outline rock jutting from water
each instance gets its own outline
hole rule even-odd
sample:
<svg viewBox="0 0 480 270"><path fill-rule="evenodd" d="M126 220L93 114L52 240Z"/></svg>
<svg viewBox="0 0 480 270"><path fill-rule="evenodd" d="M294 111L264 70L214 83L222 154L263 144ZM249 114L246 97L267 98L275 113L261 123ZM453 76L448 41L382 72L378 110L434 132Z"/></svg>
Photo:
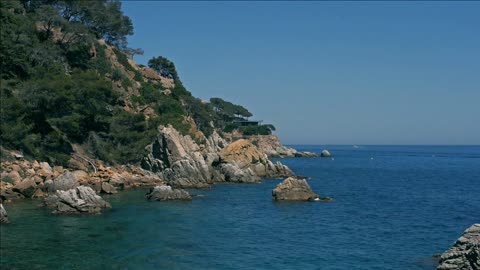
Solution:
<svg viewBox="0 0 480 270"><path fill-rule="evenodd" d="M149 192L146 194L147 199L151 201L156 201L177 200L189 201L192 199L189 193L186 191L182 189L174 189L173 190L171 186L156 186L152 188L151 188Z"/></svg>
<svg viewBox="0 0 480 270"><path fill-rule="evenodd" d="M52 213L57 214L64 214L87 213L98 213L104 208L111 208L111 205L107 202L103 200L103 198L96 194L92 188L85 186L79 186L69 190L57 190L54 194L49 196L45 199L45 203L47 207L53 209Z"/></svg>
<svg viewBox="0 0 480 270"><path fill-rule="evenodd" d="M331 157L332 156L330 152L329 151L325 149L325 151L324 149L321 153L321 157Z"/></svg>
<svg viewBox="0 0 480 270"><path fill-rule="evenodd" d="M321 197L317 194L312 191L305 178L299 177L289 177L279 184L272 191L272 196L275 201L330 201L333 199L326 197Z"/></svg>
<svg viewBox="0 0 480 270"><path fill-rule="evenodd" d="M451 248L441 255L439 265L437 270L476 270L480 269L480 224L474 224L466 230L463 234L455 243Z"/></svg>
<svg viewBox="0 0 480 270"><path fill-rule="evenodd" d="M0 224L5 224L9 223L9 221L7 213L1 202L1 198L0 200Z"/></svg>

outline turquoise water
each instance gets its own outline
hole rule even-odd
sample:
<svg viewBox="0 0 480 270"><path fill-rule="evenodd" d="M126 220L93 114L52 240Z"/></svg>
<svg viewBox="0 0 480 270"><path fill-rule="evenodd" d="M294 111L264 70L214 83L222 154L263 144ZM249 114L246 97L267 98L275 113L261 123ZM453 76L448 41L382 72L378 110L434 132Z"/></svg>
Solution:
<svg viewBox="0 0 480 270"><path fill-rule="evenodd" d="M335 155L335 159L312 159L302 158L281 160L298 174L309 176L312 189L321 195L333 197L336 201L332 203L309 202L277 203L271 201L271 191L281 180L265 180L259 184L218 184L209 189L191 191L197 195L192 202L147 202L144 197L145 190L139 189L104 197L115 207L99 216L53 216L40 207L41 201L24 201L6 205L12 224L0 227L0 264L3 269L360 269L419 269L436 269L431 256L448 248L470 224L480 222L480 146L370 146L355 148L348 146L328 146L329 150ZM315 146L296 146L302 150L320 152L323 148Z"/></svg>

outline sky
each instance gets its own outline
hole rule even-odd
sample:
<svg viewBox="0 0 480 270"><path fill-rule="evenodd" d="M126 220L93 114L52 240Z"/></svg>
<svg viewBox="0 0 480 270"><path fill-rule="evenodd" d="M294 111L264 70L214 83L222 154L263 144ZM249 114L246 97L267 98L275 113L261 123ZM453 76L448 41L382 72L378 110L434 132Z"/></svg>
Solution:
<svg viewBox="0 0 480 270"><path fill-rule="evenodd" d="M480 15L480 2L292 2L254 2L250 1L224 2L218 1L194 2L123 1L123 12L132 19L136 33L129 38L129 47L144 49L144 55L134 57L137 63L146 64L150 58L161 55L173 61L183 83L194 96L207 100L211 97L218 97L247 107L254 115L253 119L273 124L277 129L276 133L285 144L480 144Z"/></svg>

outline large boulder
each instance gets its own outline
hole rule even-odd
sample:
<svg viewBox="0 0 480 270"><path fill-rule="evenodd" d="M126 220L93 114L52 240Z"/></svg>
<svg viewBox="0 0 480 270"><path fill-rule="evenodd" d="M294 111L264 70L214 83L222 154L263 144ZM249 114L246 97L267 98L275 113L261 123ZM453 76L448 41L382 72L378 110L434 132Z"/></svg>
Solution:
<svg viewBox="0 0 480 270"><path fill-rule="evenodd" d="M67 171L57 177L53 180L49 180L45 181L45 185L48 192L54 192L58 190L62 190L64 191L68 190L73 189L78 186L78 183L76 178L74 174L69 171Z"/></svg>
<svg viewBox="0 0 480 270"><path fill-rule="evenodd" d="M327 150L326 149L321 152L321 157L331 157L331 153Z"/></svg>
<svg viewBox="0 0 480 270"><path fill-rule="evenodd" d="M175 129L169 125L168 127L160 126L158 130L159 134L153 143L146 148L149 153L142 161L142 168L152 171L158 174L172 186L181 187L205 187L213 183L211 166L207 162L204 156L204 152L196 142L189 136L184 136Z"/></svg>
<svg viewBox="0 0 480 270"><path fill-rule="evenodd" d="M27 178L29 179L24 179L24 180L14 185L13 190L15 192L17 192L29 198L33 196L34 195L37 188L37 185L34 179L35 178Z"/></svg>
<svg viewBox="0 0 480 270"><path fill-rule="evenodd" d="M102 182L101 187L101 192L103 193L112 194L117 193L116 188L114 186L107 182Z"/></svg>
<svg viewBox="0 0 480 270"><path fill-rule="evenodd" d="M110 204L102 199L102 197L98 196L92 188L84 186L79 186L69 190L57 190L55 194L49 196L45 199L45 203L47 207L53 209L52 213L57 214L65 214L88 213L99 213L102 208L111 208Z"/></svg>
<svg viewBox="0 0 480 270"><path fill-rule="evenodd" d="M476 270L480 269L480 224L474 224L466 230L463 234L448 251L441 255L439 265L437 270Z"/></svg>
<svg viewBox="0 0 480 270"><path fill-rule="evenodd" d="M272 194L273 199L277 201L304 201L323 200L320 196L313 192L305 179L300 177L289 177L275 187L275 189L273 189Z"/></svg>
<svg viewBox="0 0 480 270"><path fill-rule="evenodd" d="M1 202L1 198L0 200L0 224L4 224L9 223L9 221L7 213Z"/></svg>
<svg viewBox="0 0 480 270"><path fill-rule="evenodd" d="M192 199L189 193L186 191L182 189L174 189L173 190L171 186L156 186L152 188L151 188L149 192L146 194L147 199L151 201L156 201L177 200L181 200L188 201Z"/></svg>

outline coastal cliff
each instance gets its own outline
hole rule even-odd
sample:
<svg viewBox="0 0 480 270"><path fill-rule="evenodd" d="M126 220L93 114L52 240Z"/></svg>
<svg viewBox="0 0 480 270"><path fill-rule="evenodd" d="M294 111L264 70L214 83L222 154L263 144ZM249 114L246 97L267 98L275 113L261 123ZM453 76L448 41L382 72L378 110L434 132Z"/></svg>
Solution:
<svg viewBox="0 0 480 270"><path fill-rule="evenodd" d="M2 31L2 44L13 50L1 50L2 61L1 114L0 136L2 161L0 167L0 197L5 201L27 198L42 198L57 212L97 212L107 204L91 194L111 194L130 187L149 186L184 188L203 188L221 182L255 183L264 178L277 178L290 176L294 174L287 166L269 161L269 157L314 156L310 153L301 153L282 145L276 136L272 136L274 125L248 120L253 114L246 108L214 96L207 101L196 98L183 85L174 63L162 56L152 57L146 66L135 62L132 57L142 50L127 48L126 37L134 32L129 18L122 13L121 6L105 2L99 2L92 6L74 2L62 1L55 4L45 1L41 6L13 0L0 4L2 24L7 31ZM75 22L64 10L78 10ZM102 21L92 20L91 14L98 16L108 15ZM156 188L163 192L170 188Z"/></svg>

